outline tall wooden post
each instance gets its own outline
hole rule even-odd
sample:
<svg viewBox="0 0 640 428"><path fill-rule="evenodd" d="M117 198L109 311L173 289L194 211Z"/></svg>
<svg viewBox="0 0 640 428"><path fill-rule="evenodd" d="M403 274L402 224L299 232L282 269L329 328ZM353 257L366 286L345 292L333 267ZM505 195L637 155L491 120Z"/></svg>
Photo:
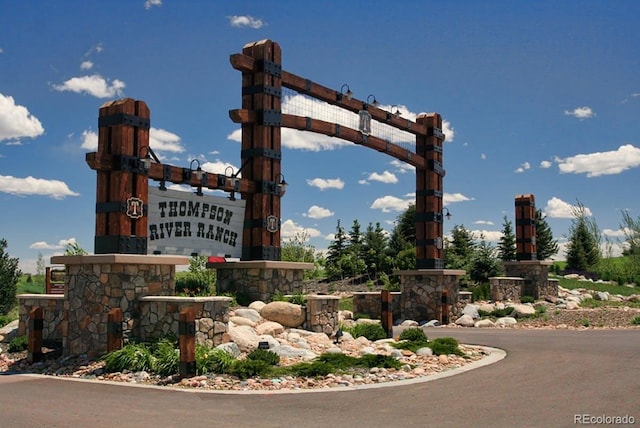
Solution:
<svg viewBox="0 0 640 428"><path fill-rule="evenodd" d="M534 195L530 194L518 195L515 199L515 216L516 220L515 225L516 231L516 258L518 261L525 260L537 260L536 231L536 227L535 223L536 213Z"/></svg>
<svg viewBox="0 0 640 428"><path fill-rule="evenodd" d="M442 145L445 137L442 131L442 118L438 113L420 114L416 119L416 123L424 125L427 129L427 135L417 135L416 140L416 153L424 157L426 161L425 169L416 167L416 269L444 269L443 234L443 178L445 174L442 164Z"/></svg>
<svg viewBox="0 0 640 428"><path fill-rule="evenodd" d="M194 376L197 371L195 353L196 344L195 333L195 311L193 307L189 307L183 309L179 314L179 349L180 353L179 368L179 373L181 377L187 377Z"/></svg>
<svg viewBox="0 0 640 428"><path fill-rule="evenodd" d="M119 308L113 308L108 312L107 319L107 352L121 349L123 344L123 332L122 328L123 316L122 310Z"/></svg>
<svg viewBox="0 0 640 428"><path fill-rule="evenodd" d="M262 41L248 44L243 47L243 54L255 59L256 67L253 71L242 72L242 108L256 113L257 122L242 124L242 149L241 154L243 178L254 181L259 185L256 194L243 195L246 201L242 256L242 260L280 260L280 233L281 197L283 193L278 183L284 179L281 172L281 50L278 44L270 40Z"/></svg>
<svg viewBox="0 0 640 428"><path fill-rule="evenodd" d="M41 361L43 357L42 350L43 329L44 327L43 308L39 307L34 307L29 311L28 328L28 347L27 360L31 363Z"/></svg>
<svg viewBox="0 0 640 428"><path fill-rule="evenodd" d="M97 159L110 159L113 163L113 168L98 169L97 177L95 254L117 253L134 254L147 254L147 228L146 205L148 201L148 177L140 158L148 154L141 149L149 146L150 111L144 102L128 98L102 104L99 113L99 127Z"/></svg>
<svg viewBox="0 0 640 428"><path fill-rule="evenodd" d="M381 322L382 326L386 333L388 338L391 338L393 335L393 316L392 305L393 297L390 291L386 290L381 290Z"/></svg>

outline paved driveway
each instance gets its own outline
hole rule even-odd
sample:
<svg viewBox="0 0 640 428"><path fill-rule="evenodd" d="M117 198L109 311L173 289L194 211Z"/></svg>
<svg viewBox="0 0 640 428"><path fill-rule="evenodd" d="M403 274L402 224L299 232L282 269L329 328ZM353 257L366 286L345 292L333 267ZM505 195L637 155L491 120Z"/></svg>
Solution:
<svg viewBox="0 0 640 428"><path fill-rule="evenodd" d="M178 391L150 388L138 388L100 383L77 382L48 378L12 375L0 376L0 426L7 427L336 427L574 427L574 414L587 414L595 417L632 415L640 427L640 330L596 331L577 331L449 329L427 330L429 337L452 336L465 343L495 346L507 350L507 357L495 364L443 379L410 385L341 392L332 391L298 394L239 395Z"/></svg>

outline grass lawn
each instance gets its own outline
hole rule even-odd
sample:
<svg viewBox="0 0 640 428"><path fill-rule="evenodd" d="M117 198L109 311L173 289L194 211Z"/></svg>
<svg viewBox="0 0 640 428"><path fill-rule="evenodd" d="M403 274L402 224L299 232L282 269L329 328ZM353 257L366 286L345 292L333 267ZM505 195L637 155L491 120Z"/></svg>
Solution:
<svg viewBox="0 0 640 428"><path fill-rule="evenodd" d="M565 279L560 277L554 277L558 279L559 279L559 285L568 289L576 289L581 288L596 291L608 292L611 294L617 294L625 296L636 294L640 294L640 288L636 287L630 287L618 285L575 280L569 279ZM553 278L554 276L549 276Z"/></svg>

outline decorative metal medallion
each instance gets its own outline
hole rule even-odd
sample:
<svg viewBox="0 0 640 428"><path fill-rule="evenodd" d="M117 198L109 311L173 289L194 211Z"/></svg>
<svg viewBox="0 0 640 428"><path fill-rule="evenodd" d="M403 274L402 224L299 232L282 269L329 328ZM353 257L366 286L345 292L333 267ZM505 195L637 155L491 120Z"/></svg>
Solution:
<svg viewBox="0 0 640 428"><path fill-rule="evenodd" d="M437 237L435 241L436 248L438 249L442 249L443 247L443 241L442 237Z"/></svg>
<svg viewBox="0 0 640 428"><path fill-rule="evenodd" d="M371 121L372 117L370 113L368 111L364 110L360 110L358 113L359 117L359 126L358 128L360 132L364 135L370 135L371 131Z"/></svg>
<svg viewBox="0 0 640 428"><path fill-rule="evenodd" d="M273 233L278 232L280 223L279 218L273 215L269 215L266 219L266 228L269 232Z"/></svg>
<svg viewBox="0 0 640 428"><path fill-rule="evenodd" d="M143 202L140 198L134 197L129 197L126 202L127 203L126 208L126 215L131 218L136 219L143 217Z"/></svg>

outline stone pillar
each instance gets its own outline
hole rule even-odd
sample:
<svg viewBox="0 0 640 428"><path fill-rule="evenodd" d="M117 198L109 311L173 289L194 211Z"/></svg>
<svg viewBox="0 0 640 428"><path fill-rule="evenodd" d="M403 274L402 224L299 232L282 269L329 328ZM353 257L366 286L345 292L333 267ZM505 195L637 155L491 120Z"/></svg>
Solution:
<svg viewBox="0 0 640 428"><path fill-rule="evenodd" d="M553 286L550 287L548 278L549 268L553 263L552 261L524 260L511 262L503 262L506 277L519 277L524 279L524 285L522 289L522 296L530 296L536 299L542 298L550 292L553 293ZM554 296L557 297L557 287Z"/></svg>
<svg viewBox="0 0 640 428"><path fill-rule="evenodd" d="M248 261L217 263L208 263L206 267L216 269L216 294L230 293L239 294L252 301L259 300L267 302L271 300L273 295L277 293L284 294L290 294L303 291L303 279L304 271L314 269L313 263L282 262L266 261Z"/></svg>
<svg viewBox="0 0 640 428"><path fill-rule="evenodd" d="M173 295L175 288L175 265L188 265L188 258L183 256L157 256L114 254L70 256L59 256L50 258L53 264L64 264L67 273L65 287L65 306L67 333L63 340L63 354L68 355L88 354L94 356L106 352L107 344L107 335L108 313L113 308L120 308L123 313L123 335L125 339L137 335L135 322L139 317L140 310L139 299L147 295Z"/></svg>
<svg viewBox="0 0 640 428"><path fill-rule="evenodd" d="M331 336L337 331L339 322L338 312L339 308L340 297L336 296L320 295L310 295L306 297L306 329L315 332L321 332Z"/></svg>
<svg viewBox="0 0 640 428"><path fill-rule="evenodd" d="M465 270L435 269L426 269L424 270L398 271L397 273L400 277L401 291L401 308L402 318L406 320L410 319L418 321L429 321L435 319L442 322L443 318L447 318L452 322L459 314L457 304L459 288L459 277L465 274ZM448 298L449 314L442 314L442 298L444 290Z"/></svg>

